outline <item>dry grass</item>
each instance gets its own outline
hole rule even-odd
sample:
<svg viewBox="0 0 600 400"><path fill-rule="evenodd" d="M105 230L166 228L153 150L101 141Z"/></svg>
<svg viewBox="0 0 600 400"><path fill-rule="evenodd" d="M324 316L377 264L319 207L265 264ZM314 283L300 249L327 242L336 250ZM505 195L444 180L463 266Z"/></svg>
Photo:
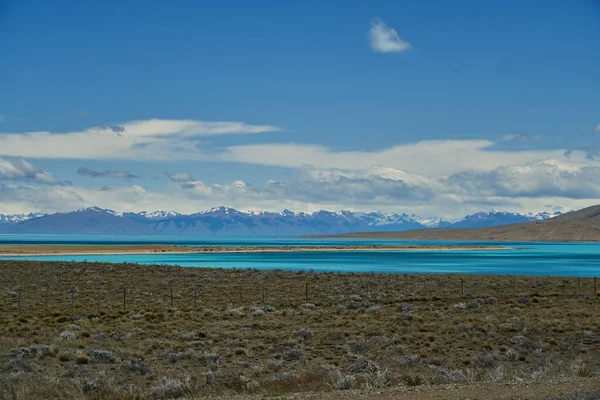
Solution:
<svg viewBox="0 0 600 400"><path fill-rule="evenodd" d="M0 390L5 399L136 399L252 393L267 395L303 391L323 391L455 383L534 381L558 378L597 376L599 371L600 321L594 318L599 300L595 293L593 280L576 278L542 278L495 276L350 274L167 267L123 264L1 261L0 268Z"/></svg>

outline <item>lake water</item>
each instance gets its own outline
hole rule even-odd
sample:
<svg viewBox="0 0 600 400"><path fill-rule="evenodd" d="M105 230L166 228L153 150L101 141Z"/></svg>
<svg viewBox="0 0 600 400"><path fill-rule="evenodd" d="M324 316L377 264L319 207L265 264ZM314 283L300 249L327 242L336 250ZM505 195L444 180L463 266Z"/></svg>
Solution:
<svg viewBox="0 0 600 400"><path fill-rule="evenodd" d="M66 256L25 257L19 259L57 261L98 261L116 263L128 263L174 265L194 267L245 268L355 272L405 273L451 273L556 276L579 276L583 277L600 276L600 243L501 243L479 242L424 241L347 239L305 239L293 237L259 236L164 236L50 235L0 235L0 244L135 244L158 243L195 246L215 245L232 246L329 246L371 244L379 245L402 244L433 244L442 245L463 244L503 246L519 249L512 251L497 250L475 251L360 251L326 252L209 254L160 254L138 255Z"/></svg>

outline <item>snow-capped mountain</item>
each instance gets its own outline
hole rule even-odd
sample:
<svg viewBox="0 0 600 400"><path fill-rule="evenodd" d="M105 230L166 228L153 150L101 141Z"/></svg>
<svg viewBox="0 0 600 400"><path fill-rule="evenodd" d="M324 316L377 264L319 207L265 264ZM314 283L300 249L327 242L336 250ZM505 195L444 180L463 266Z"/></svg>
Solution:
<svg viewBox="0 0 600 400"><path fill-rule="evenodd" d="M47 214L37 213L29 213L27 214L9 214L11 215L0 214L0 226L7 225L13 225L18 223L24 221L31 219L45 216Z"/></svg>
<svg viewBox="0 0 600 400"><path fill-rule="evenodd" d="M492 226L548 219L561 214L545 212L521 214L493 211L473 214L453 223L439 217L423 218L414 214L399 213L332 211L321 210L312 213L294 212L286 209L281 212L255 211L246 212L227 207L215 207L208 210L192 214L182 214L172 211L160 210L152 212L144 211L138 213L128 212L118 212L97 207L90 207L70 212L45 215L38 213L11 215L0 214L0 231L10 233L68 233L127 234L330 234L354 232L383 231L400 231L414 229L451 227L458 228Z"/></svg>
<svg viewBox="0 0 600 400"><path fill-rule="evenodd" d="M159 220L177 216L181 214L178 213L173 211L161 210L151 212L143 211L137 214L139 215L150 220Z"/></svg>
<svg viewBox="0 0 600 400"><path fill-rule="evenodd" d="M527 222L545 220L562 214L559 212L552 213L544 212L536 214L529 213L523 214L504 212L494 210L490 212L482 212L466 216L466 217L450 225L454 228L469 228L494 226Z"/></svg>

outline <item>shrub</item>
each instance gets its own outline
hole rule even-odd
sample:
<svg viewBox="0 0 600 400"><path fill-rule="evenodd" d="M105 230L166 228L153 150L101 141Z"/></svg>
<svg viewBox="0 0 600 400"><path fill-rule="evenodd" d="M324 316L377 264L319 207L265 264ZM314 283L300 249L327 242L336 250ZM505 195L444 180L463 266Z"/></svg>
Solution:
<svg viewBox="0 0 600 400"><path fill-rule="evenodd" d="M90 360L90 357L87 355L82 353L78 353L76 356L75 360L76 364L83 365L88 364Z"/></svg>
<svg viewBox="0 0 600 400"><path fill-rule="evenodd" d="M254 309L253 316L257 318L263 316L265 312L260 308Z"/></svg>
<svg viewBox="0 0 600 400"><path fill-rule="evenodd" d="M382 389L390 386L390 380L388 375L388 371L387 369L383 371L378 371L375 376L371 381L366 383L366 388L369 389Z"/></svg>
<svg viewBox="0 0 600 400"><path fill-rule="evenodd" d="M498 361L498 359L496 355L487 351L479 352L476 356L476 360L483 366L487 368L491 368L496 366Z"/></svg>
<svg viewBox="0 0 600 400"><path fill-rule="evenodd" d="M121 368L123 371L130 372L138 372L142 375L147 375L151 373L151 369L147 363L141 360L137 360L135 361L126 361L121 364Z"/></svg>
<svg viewBox="0 0 600 400"><path fill-rule="evenodd" d="M298 330L293 332L293 335L297 337L299 337L305 340L313 339L314 337L314 333L312 330L304 329L300 329Z"/></svg>
<svg viewBox="0 0 600 400"><path fill-rule="evenodd" d="M172 398L177 398L183 396L184 392L184 384L181 380L175 379L171 379L164 377L157 382L157 384L152 392L153 396L157 398L167 399Z"/></svg>
<svg viewBox="0 0 600 400"><path fill-rule="evenodd" d="M339 315L343 314L346 309L345 305L337 304L333 306L332 307L332 312L335 314Z"/></svg>
<svg viewBox="0 0 600 400"><path fill-rule="evenodd" d="M405 312L411 313L415 310L414 309L409 303L403 302L401 303L399 303L396 308L397 311L403 313L407 313Z"/></svg>
<svg viewBox="0 0 600 400"><path fill-rule="evenodd" d="M356 384L356 378L352 375L345 375L338 369L334 366L330 365L326 365L322 366L325 378L325 379L334 389L339 390L349 390L354 388Z"/></svg>
<svg viewBox="0 0 600 400"><path fill-rule="evenodd" d="M77 335L71 331L67 330L63 331L59 334L59 339L65 341L73 341L77 339Z"/></svg>
<svg viewBox="0 0 600 400"><path fill-rule="evenodd" d="M40 355L42 356L49 355L53 352L52 348L50 346L42 345L35 345L35 346L16 348L11 349L10 352L11 357L16 358L21 358L32 357Z"/></svg>
<svg viewBox="0 0 600 400"><path fill-rule="evenodd" d="M506 350L506 356L509 361L516 361L518 357L519 354L518 351L512 348L510 348Z"/></svg>
<svg viewBox="0 0 600 400"><path fill-rule="evenodd" d="M88 393L93 392L100 390L101 386L100 382L98 380L94 379L83 379L80 384L81 384L81 388L84 393Z"/></svg>
<svg viewBox="0 0 600 400"><path fill-rule="evenodd" d="M379 305L374 305L367 307L367 309L365 311L370 314L379 314L381 311L381 306Z"/></svg>
<svg viewBox="0 0 600 400"><path fill-rule="evenodd" d="M498 301L498 299L494 297L490 297L486 299L486 303L490 305L493 305L497 303Z"/></svg>
<svg viewBox="0 0 600 400"><path fill-rule="evenodd" d="M301 349L295 347L291 347L287 346L289 347L285 347L283 351L283 355L284 359L291 360L298 360L302 357L303 353Z"/></svg>
<svg viewBox="0 0 600 400"><path fill-rule="evenodd" d="M526 297L522 296L518 298L517 301L520 304L527 304L529 301L530 300Z"/></svg>
<svg viewBox="0 0 600 400"><path fill-rule="evenodd" d="M480 305L480 301L476 299L477 300L472 300L468 302L467 302L465 307L468 309L475 309L479 307Z"/></svg>
<svg viewBox="0 0 600 400"><path fill-rule="evenodd" d="M379 371L379 365L375 362L371 360L365 359L361 359L350 367L350 371L356 373L374 373L378 371Z"/></svg>
<svg viewBox="0 0 600 400"><path fill-rule="evenodd" d="M90 357L92 362L96 363L109 364L115 363L118 359L110 350L91 349L87 352Z"/></svg>
<svg viewBox="0 0 600 400"><path fill-rule="evenodd" d="M298 375L297 375L296 371L290 370L292 371L287 371L279 373L272 378L272 381L279 382L286 381L290 381L298 379Z"/></svg>

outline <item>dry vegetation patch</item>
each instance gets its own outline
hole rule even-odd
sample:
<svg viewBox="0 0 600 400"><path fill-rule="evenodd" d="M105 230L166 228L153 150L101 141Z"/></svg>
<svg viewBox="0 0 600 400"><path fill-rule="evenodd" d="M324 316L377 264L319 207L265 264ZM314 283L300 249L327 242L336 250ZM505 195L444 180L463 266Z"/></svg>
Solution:
<svg viewBox="0 0 600 400"><path fill-rule="evenodd" d="M13 261L0 261L0 393L4 399L72 398L93 399L155 399L243 394L271 395L305 391L332 392L357 389L377 390L449 384L472 385L493 382L538 382L548 380L585 378L596 379L600 373L600 322L595 318L598 302L592 279L500 276L355 274L191 268L122 264Z"/></svg>

